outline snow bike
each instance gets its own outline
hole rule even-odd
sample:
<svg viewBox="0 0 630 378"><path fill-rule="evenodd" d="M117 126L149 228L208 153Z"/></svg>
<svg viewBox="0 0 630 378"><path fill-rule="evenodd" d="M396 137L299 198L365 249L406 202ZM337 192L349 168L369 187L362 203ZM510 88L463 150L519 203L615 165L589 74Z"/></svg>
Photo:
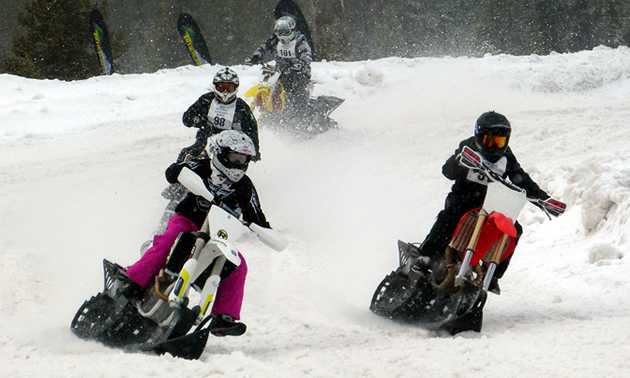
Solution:
<svg viewBox="0 0 630 378"><path fill-rule="evenodd" d="M281 70L270 64L262 64L262 80L259 84L247 90L244 95L245 98L252 98L250 106L260 125L263 126L305 135L316 135L331 129L337 128L337 122L330 118L330 114L343 103L344 99L331 96L323 96L311 97L309 100L307 113L297 119L293 116L289 116L285 110L287 100L284 86L281 80Z"/></svg>
<svg viewBox="0 0 630 378"><path fill-rule="evenodd" d="M230 209L213 204L200 231L181 233L174 244L165 267L155 279L154 286L139 295L130 295L129 288L137 287L120 266L104 259L104 290L83 303L71 323L71 330L80 338L98 341L106 345L131 351L151 352L159 354L169 353L174 356L189 359L198 359L203 352L210 333L209 326L213 316L211 312L217 290L222 280L230 274L241 262L237 249L233 245L242 235L247 228L256 233L262 242L280 252L289 242L277 231L261 227L253 223L247 225L240 220L238 215ZM192 173L179 177L185 187L211 201L214 197L205 187L200 177ZM193 297L199 297L197 305L191 306Z"/></svg>
<svg viewBox="0 0 630 378"><path fill-rule="evenodd" d="M566 205L554 199L543 200L526 197L525 191L492 171L483 164L480 156L470 148L465 147L461 155L460 164L474 170L488 179L488 187L483 207L466 213L461 219L445 252L433 258L421 254L418 244L398 241L399 255L399 267L383 279L373 295L369 309L376 314L395 320L417 324L431 330L443 329L453 334L466 330L481 331L484 307L487 297L487 292L497 266L514 251L514 239L517 234L514 224L520 212L528 201L542 209L548 217L561 215L566 210Z"/></svg>

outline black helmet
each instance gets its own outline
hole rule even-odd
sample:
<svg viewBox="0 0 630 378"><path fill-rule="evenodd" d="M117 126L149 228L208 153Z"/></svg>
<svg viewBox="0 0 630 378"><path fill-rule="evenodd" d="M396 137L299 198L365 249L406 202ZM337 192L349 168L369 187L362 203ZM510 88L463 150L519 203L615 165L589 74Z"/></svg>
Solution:
<svg viewBox="0 0 630 378"><path fill-rule="evenodd" d="M508 148L508 144L511 133L511 125L505 116L494 111L490 111L483 114L477 119L475 127L475 142L480 151L486 158L492 162L496 162L504 155Z"/></svg>

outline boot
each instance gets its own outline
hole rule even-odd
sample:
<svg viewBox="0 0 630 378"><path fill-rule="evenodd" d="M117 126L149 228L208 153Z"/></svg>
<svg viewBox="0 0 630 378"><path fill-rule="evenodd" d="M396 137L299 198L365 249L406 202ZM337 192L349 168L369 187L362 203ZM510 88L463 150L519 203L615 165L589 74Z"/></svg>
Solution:
<svg viewBox="0 0 630 378"><path fill-rule="evenodd" d="M120 285L118 289L118 295L126 297L128 299L139 299L143 297L145 289L122 272L120 272L119 279Z"/></svg>
<svg viewBox="0 0 630 378"><path fill-rule="evenodd" d="M499 279L495 277L493 277L490 284L488 288L488 291L494 294L499 295L501 294L501 290L499 284Z"/></svg>
<svg viewBox="0 0 630 378"><path fill-rule="evenodd" d="M239 336L246 332L246 325L242 323L237 322L231 316L224 314L218 314L213 316L212 320L209 326L210 332L215 336L221 337L226 336Z"/></svg>

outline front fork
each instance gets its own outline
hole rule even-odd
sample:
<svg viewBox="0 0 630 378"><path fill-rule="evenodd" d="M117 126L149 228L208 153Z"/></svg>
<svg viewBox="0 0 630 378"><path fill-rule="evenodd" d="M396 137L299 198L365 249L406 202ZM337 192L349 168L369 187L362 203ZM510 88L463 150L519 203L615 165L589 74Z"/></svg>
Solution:
<svg viewBox="0 0 630 378"><path fill-rule="evenodd" d="M500 240L499 244L492 255L489 261L489 266L486 272L483 283L483 287L486 292L489 287L500 259L508 245L509 237L507 234L503 233Z"/></svg>
<svg viewBox="0 0 630 378"><path fill-rule="evenodd" d="M212 310L216 298L216 294L221 281L221 277L220 275L226 262L225 256L219 256L215 262L210 275L206 281L201 294L200 303L200 311L195 325L202 321Z"/></svg>
<svg viewBox="0 0 630 378"><path fill-rule="evenodd" d="M456 276L455 283L458 286L462 286L467 279L467 276L470 269L470 263L480 237L484 222L488 215L483 209L479 215L472 235L470 240L461 266L458 275ZM486 271L483 282L483 288L486 292L489 287L500 259L508 245L509 237L507 234L503 233L500 238L499 244L494 250L488 261L489 265Z"/></svg>
<svg viewBox="0 0 630 378"><path fill-rule="evenodd" d="M456 286L462 286L466 280L466 276L470 268L470 263L478 242L484 222L488 215L486 211L482 209L479 214L472 235L468 244L464 258L458 274L455 279Z"/></svg>

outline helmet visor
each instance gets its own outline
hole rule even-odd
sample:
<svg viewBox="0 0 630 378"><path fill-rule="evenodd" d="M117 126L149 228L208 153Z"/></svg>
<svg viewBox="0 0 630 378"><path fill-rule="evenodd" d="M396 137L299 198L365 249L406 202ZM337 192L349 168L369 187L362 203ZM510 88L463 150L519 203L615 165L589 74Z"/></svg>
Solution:
<svg viewBox="0 0 630 378"><path fill-rule="evenodd" d="M506 146L507 142L507 137L505 136L499 136L491 135L485 134L487 135L483 135L483 143L486 147L493 148L503 148Z"/></svg>
<svg viewBox="0 0 630 378"><path fill-rule="evenodd" d="M227 82L220 82L215 84L215 88L220 92L226 93L233 93L236 89L236 85L235 83Z"/></svg>

